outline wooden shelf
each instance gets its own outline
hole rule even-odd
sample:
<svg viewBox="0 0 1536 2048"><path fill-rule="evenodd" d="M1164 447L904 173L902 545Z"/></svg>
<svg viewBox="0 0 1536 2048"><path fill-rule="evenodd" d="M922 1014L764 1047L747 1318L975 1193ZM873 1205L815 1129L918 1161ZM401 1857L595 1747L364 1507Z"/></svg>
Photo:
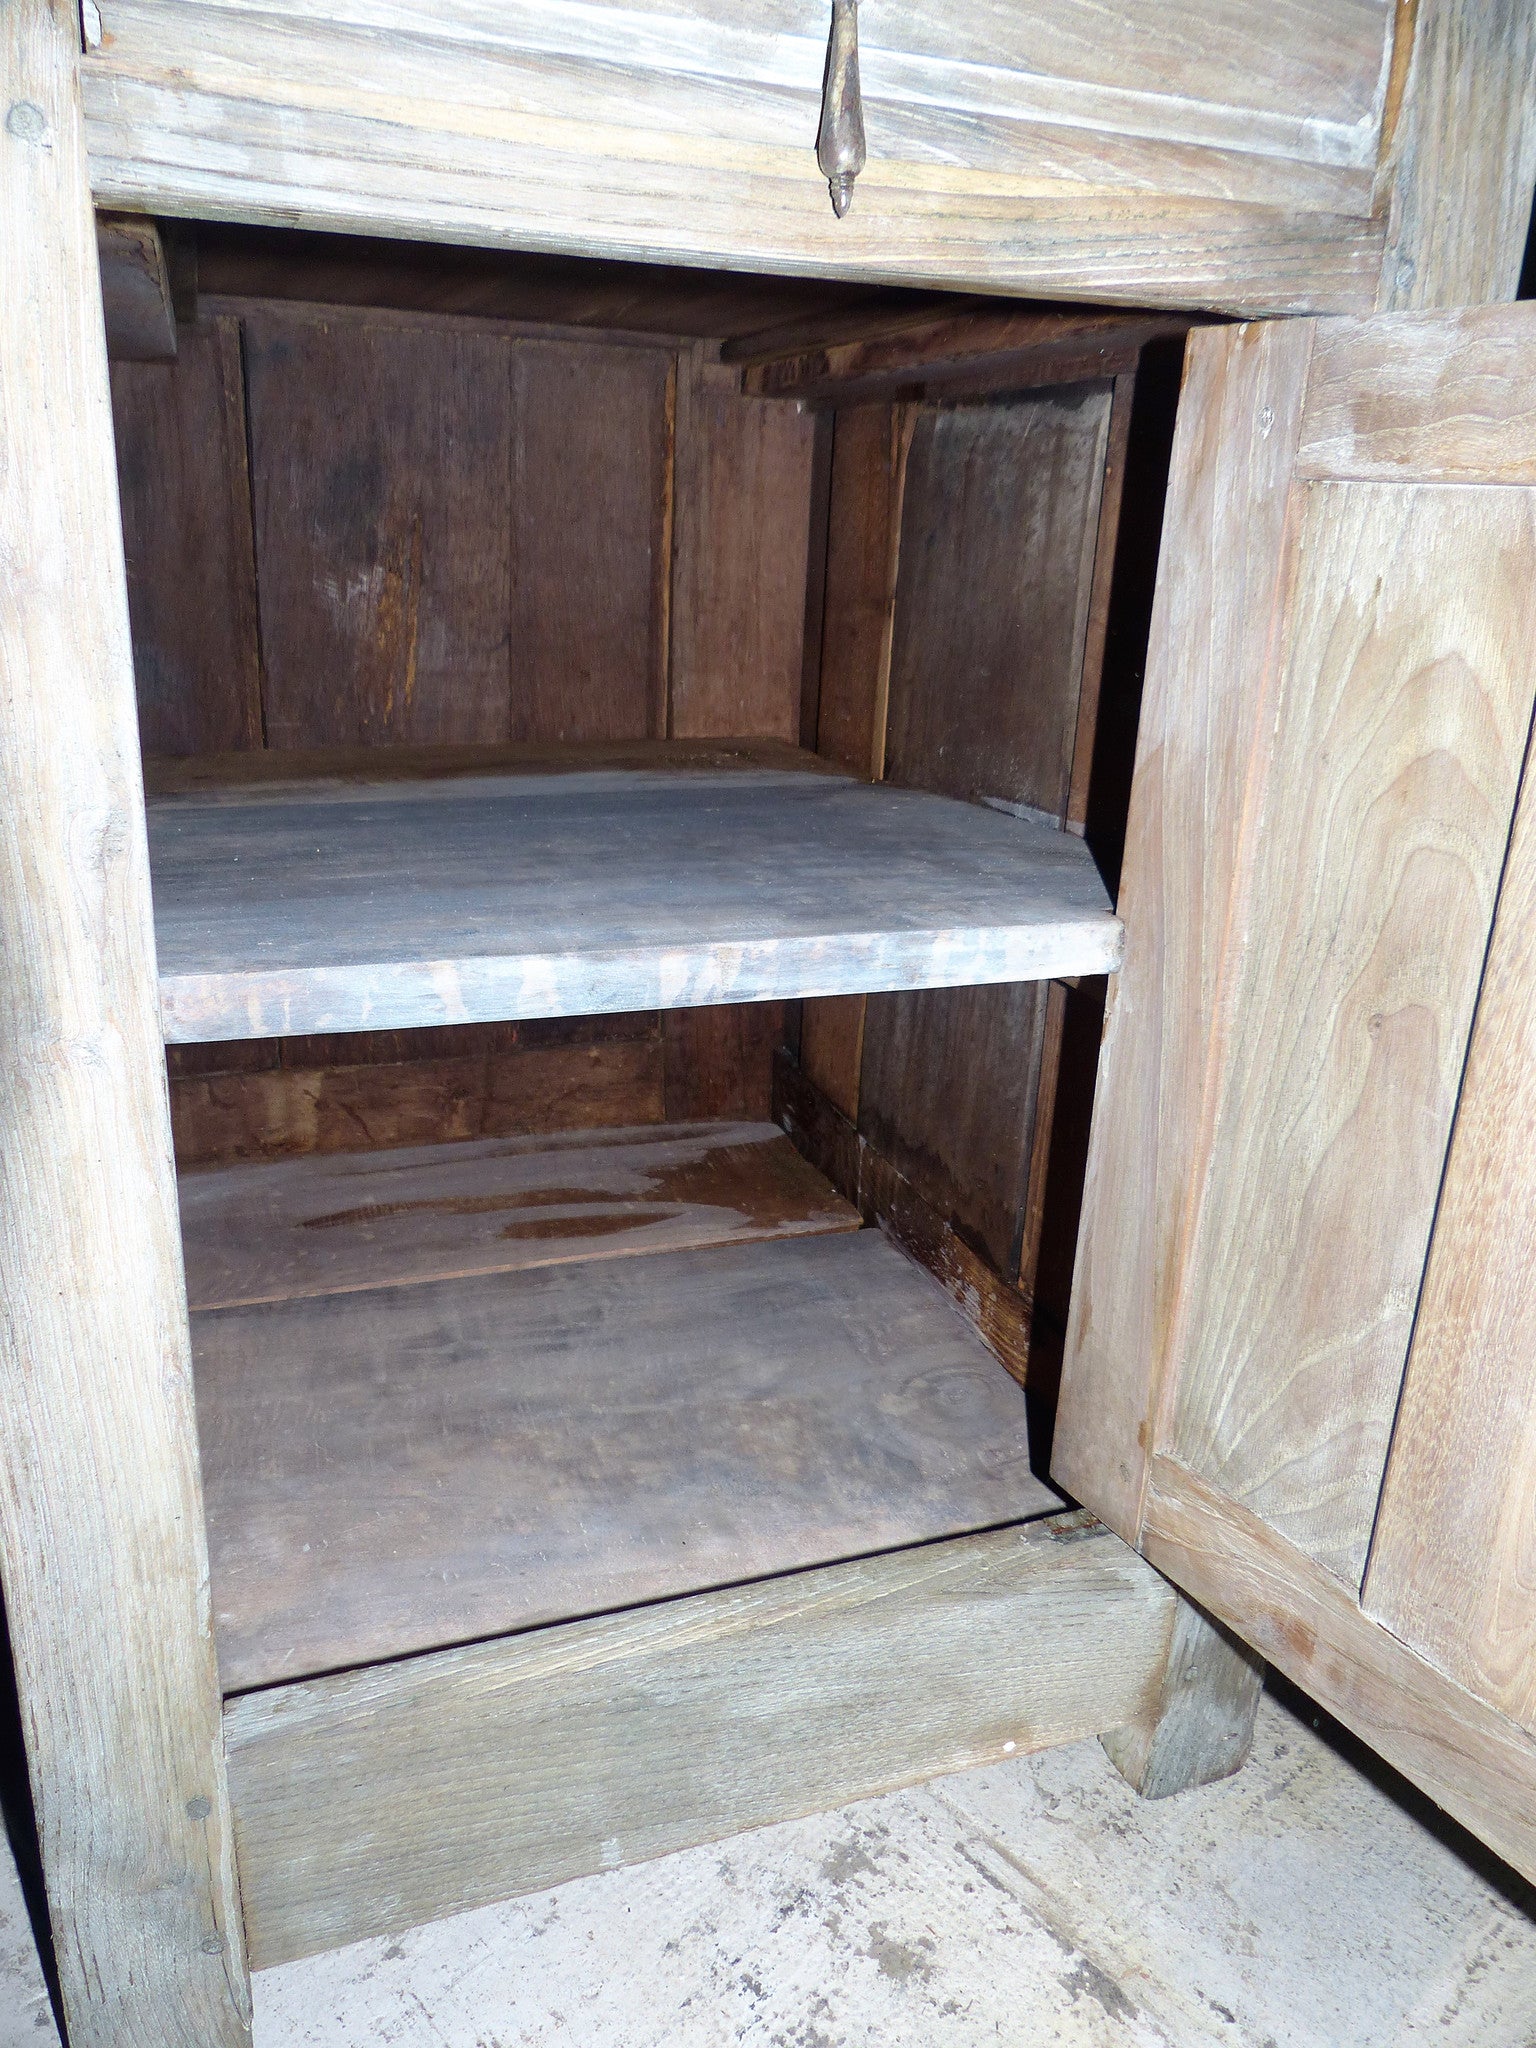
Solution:
<svg viewBox="0 0 1536 2048"><path fill-rule="evenodd" d="M194 1313L192 1328L219 1660L225 1690L240 1690L996 1526L1045 1512L1059 1503L1030 1472L1024 1395L934 1283L879 1234L866 1230L553 1266Z"/></svg>
<svg viewBox="0 0 1536 2048"><path fill-rule="evenodd" d="M820 773L744 768L585 771L388 782L275 783L156 796L148 807L164 1037L176 1042L436 1025L1102 973L1118 965L1123 937L1086 846L1075 836L982 806Z"/></svg>
<svg viewBox="0 0 1536 2048"><path fill-rule="evenodd" d="M193 1169L180 1176L179 1195L189 1304L194 1310L358 1291L382 1286L777 1237L859 1229L860 1217L773 1124L707 1122L486 1140Z"/></svg>

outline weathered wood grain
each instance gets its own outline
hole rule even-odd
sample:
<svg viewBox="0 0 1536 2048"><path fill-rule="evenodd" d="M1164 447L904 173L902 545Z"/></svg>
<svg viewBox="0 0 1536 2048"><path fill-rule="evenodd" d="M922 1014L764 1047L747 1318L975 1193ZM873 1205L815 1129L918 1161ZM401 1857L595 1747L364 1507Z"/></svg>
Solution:
<svg viewBox="0 0 1536 2048"><path fill-rule="evenodd" d="M599 1261L195 1314L193 1332L220 1671L228 1692L977 1529L1042 1511L1055 1499L1030 1473L1024 1398L931 1282L875 1233L865 1231Z"/></svg>
<svg viewBox="0 0 1536 2048"><path fill-rule="evenodd" d="M672 357L670 351L519 339L512 347L513 423L510 737L514 740L611 742L664 734L666 722Z"/></svg>
<svg viewBox="0 0 1536 2048"><path fill-rule="evenodd" d="M1354 1592L1240 1506L1227 1500L1167 1458L1155 1459L1149 1489L1143 1549L1154 1564L1524 1875L1536 1878L1536 1739L1439 1672L1359 1608Z"/></svg>
<svg viewBox="0 0 1536 2048"><path fill-rule="evenodd" d="M996 796L1064 819L1073 755L1112 389L1103 383L994 403L923 409L918 416L906 465L900 576L896 600L884 773L891 781L973 800Z"/></svg>
<svg viewBox="0 0 1536 2048"><path fill-rule="evenodd" d="M977 806L829 777L744 770L717 776L607 773L331 788L318 800L268 793L246 805L179 797L150 805L164 1032L173 1041L594 1013L1100 971L1117 963L1120 932L1086 848L1071 835Z"/></svg>
<svg viewBox="0 0 1536 2048"><path fill-rule="evenodd" d="M785 1051L774 1062L773 1116L805 1158L939 1284L989 1350L1022 1385L1031 1374L1033 1349L1033 1306L1027 1291L1001 1278L914 1186L860 1136L855 1125Z"/></svg>
<svg viewBox="0 0 1536 2048"><path fill-rule="evenodd" d="M1530 1153L1536 1026L1531 994L1536 972L1536 815L1528 775L1504 879L1364 1588L1365 1610L1440 1670L1527 1729L1536 1729L1536 1625L1532 1612L1532 1502L1536 1492L1536 1436L1528 1391L1536 1317L1531 1252L1535 1192Z"/></svg>
<svg viewBox="0 0 1536 2048"><path fill-rule="evenodd" d="M1449 316L1404 314L1319 324L1296 469L1298 477L1455 483L1536 483L1536 319L1526 305L1471 308Z"/></svg>
<svg viewBox="0 0 1536 2048"><path fill-rule="evenodd" d="M781 741L749 737L720 740L651 739L610 742L529 742L498 744L378 744L271 751L259 750L189 757L147 756L144 766L146 792L152 797L196 796L205 801L250 802L267 792L279 803L312 793L315 785L371 786L414 781L436 782L501 774L530 775L639 768L657 772L723 772L747 767L835 775L840 771L814 753Z"/></svg>
<svg viewBox="0 0 1536 2048"><path fill-rule="evenodd" d="M915 301L931 309L933 295L863 284L787 278L456 245L309 232L298 242L284 230L201 220L195 230L201 288L208 294L393 309L599 331L605 340L616 331L648 339L720 339L772 329L799 319L814 318L819 332L841 331L841 323L879 309L882 320Z"/></svg>
<svg viewBox="0 0 1536 2048"><path fill-rule="evenodd" d="M1517 291L1536 181L1536 14L1521 0L1417 0L1399 9L1399 37L1408 61L1398 52L1384 130L1377 194L1389 226L1376 305L1383 311L1461 307L1511 300Z"/></svg>
<svg viewBox="0 0 1536 2048"><path fill-rule="evenodd" d="M168 1048L171 1053L269 1054L233 1071L225 1062L210 1070L171 1072L170 1095L176 1158L179 1168L307 1155L662 1122L665 1116L665 1058L659 1019L650 1017L584 1020L580 1041L548 1043L534 1035L539 1027L518 1026L512 1043L486 1042L487 1027L451 1027L439 1035L451 1045L429 1053L408 1042L440 1034L401 1033L408 1050L368 1033L360 1043L341 1037L316 1041L337 1047L334 1058L294 1058L298 1041L284 1041L280 1065L275 1041ZM592 1029L593 1023L629 1026L619 1035Z"/></svg>
<svg viewBox="0 0 1536 2048"><path fill-rule="evenodd" d="M1160 1663L1173 1595L1152 1570L1086 1517L1067 1516L879 1557L245 1698L227 1708L226 1724L253 1951L262 1966L847 1801L944 1772L1089 1735L1139 1710Z"/></svg>
<svg viewBox="0 0 1536 2048"><path fill-rule="evenodd" d="M859 1228L859 1219L772 1124L708 1122L397 1148L183 1172L179 1192L189 1306L196 1311L659 1251Z"/></svg>
<svg viewBox="0 0 1536 2048"><path fill-rule="evenodd" d="M1371 214L1392 14L1385 0L1267 7L1254 0L1137 4L1106 38L1098 12L1072 0L1043 9L899 10L866 31L862 76L873 148L856 213L834 220L812 158L826 43L824 10L809 0L784 8L509 6L489 15L468 0L323 12L287 1L256 13L218 0L108 0L103 47L86 59L94 176L103 200L146 210L225 216L547 249L1083 298L1263 311L1364 310L1376 297L1384 224Z"/></svg>
<svg viewBox="0 0 1536 2048"><path fill-rule="evenodd" d="M918 413L907 460L884 764L888 780L967 799L1000 798L1064 822L1077 744L1087 624L1096 561L1112 387L1101 384ZM861 1134L1002 1277L1019 1273L1046 1010L1045 988L1039 983L873 996L864 1025L857 1115Z"/></svg>
<svg viewBox="0 0 1536 2048"><path fill-rule="evenodd" d="M832 443L815 744L819 754L860 779L880 781L883 771L906 461L916 412L905 404L841 407L831 414ZM808 1001L802 1006L800 1056L806 1073L850 1119L857 1120L865 1008L863 996Z"/></svg>
<svg viewBox="0 0 1536 2048"><path fill-rule="evenodd" d="M784 1004L766 1001L663 1011L660 1022L664 1050L666 1113L669 1121L696 1119L766 1119L770 1112L772 1060L785 1035Z"/></svg>
<svg viewBox="0 0 1536 2048"><path fill-rule="evenodd" d="M1249 773L1233 948L1209 1064L1206 1163L1190 1226L1159 1446L1354 1587L1359 1587L1405 1361L1536 688L1536 496L1523 490L1324 483L1308 486L1296 517L1296 558L1274 699Z"/></svg>
<svg viewBox="0 0 1536 2048"><path fill-rule="evenodd" d="M933 395L952 382L992 375L999 389L1024 390L1083 376L1082 370L1057 375L1057 365L1103 353L1102 377L1132 366L1141 345L1156 335L1183 331L1188 322L1175 315L1132 314L1079 306L997 310L979 302L959 307L938 305L926 318L888 315L889 329L831 342L813 334L774 354L765 338L745 337L722 348L723 359L743 363L743 388L767 395L868 403L906 387Z"/></svg>
<svg viewBox="0 0 1536 2048"><path fill-rule="evenodd" d="M492 741L510 738L513 424L510 341L500 334L276 306L243 315L261 620L266 742L277 749L390 741Z"/></svg>
<svg viewBox="0 0 1536 2048"><path fill-rule="evenodd" d="M177 755L260 747L263 743L260 651L240 335L233 319L215 317L184 328L175 362L118 362L112 369L113 414L141 740L147 753Z"/></svg>
<svg viewBox="0 0 1536 2048"><path fill-rule="evenodd" d="M96 233L103 313L110 361L173 361L177 353L177 331L168 270L158 228L152 220L122 214L97 214Z"/></svg>
<svg viewBox="0 0 1536 2048"><path fill-rule="evenodd" d="M1047 983L1035 981L988 987L928 990L868 996L863 1038L857 1118L861 1136L982 1254L999 1276L1018 1273L1047 1004Z"/></svg>
<svg viewBox="0 0 1536 2048"><path fill-rule="evenodd" d="M0 604L0 916L6 935L0 1011L0 1566L66 2022L75 2048L237 2048L249 2039L243 1936L229 1828L169 1132L159 1035L130 639L94 226L75 73L81 29L72 3L18 0L0 18L0 234L6 273L0 305L0 528L4 538L4 597Z"/></svg>
<svg viewBox="0 0 1536 2048"><path fill-rule="evenodd" d="M795 407L743 397L738 376L707 360L702 346L678 358L669 733L682 737L717 737L746 734L793 740L799 737L815 421Z"/></svg>
<svg viewBox="0 0 1536 2048"><path fill-rule="evenodd" d="M872 781L883 775L893 622L898 581L904 483L914 414L904 405L840 408L835 417L816 750L846 772Z"/></svg>
<svg viewBox="0 0 1536 2048"><path fill-rule="evenodd" d="M1237 1638L1205 1616L1194 1602L1182 1597L1176 1603L1161 1679L1143 1719L1102 1736L1104 1748L1122 1775L1144 1798L1159 1799L1228 1777L1241 1768L1249 1755L1264 1675L1263 1662Z"/></svg>
<svg viewBox="0 0 1536 2048"><path fill-rule="evenodd" d="M1192 1180L1201 1170L1200 1125L1208 1048L1226 948L1245 766L1264 700L1268 641L1280 577L1286 493L1302 412L1312 329L1297 323L1196 332L1190 339L1150 646L1119 903L1136 941L1111 991L1099 1072L1053 1462L1061 1483L1131 1541L1139 1528L1148 1436L1179 1271L1180 1231Z"/></svg>

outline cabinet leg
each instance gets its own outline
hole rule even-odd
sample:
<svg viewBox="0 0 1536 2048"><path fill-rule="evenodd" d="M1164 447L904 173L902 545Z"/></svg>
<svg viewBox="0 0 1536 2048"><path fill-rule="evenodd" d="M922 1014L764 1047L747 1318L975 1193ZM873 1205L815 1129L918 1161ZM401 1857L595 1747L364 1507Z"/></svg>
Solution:
<svg viewBox="0 0 1536 2048"><path fill-rule="evenodd" d="M1180 1595L1162 1673L1142 1719L1102 1736L1103 1745L1118 1770L1143 1797L1156 1800L1236 1773L1249 1756L1265 1666L1262 1660L1193 1602Z"/></svg>

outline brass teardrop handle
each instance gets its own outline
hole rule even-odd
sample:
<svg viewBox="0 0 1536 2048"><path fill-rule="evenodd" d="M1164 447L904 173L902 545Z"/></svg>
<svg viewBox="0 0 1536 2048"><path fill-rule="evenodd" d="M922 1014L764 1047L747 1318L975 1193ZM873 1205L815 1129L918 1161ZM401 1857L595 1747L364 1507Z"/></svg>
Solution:
<svg viewBox="0 0 1536 2048"><path fill-rule="evenodd" d="M834 212L840 219L847 213L852 197L854 180L866 165L866 148L859 77L857 0L833 0L832 20L824 81L822 113L817 145L817 161L828 182Z"/></svg>

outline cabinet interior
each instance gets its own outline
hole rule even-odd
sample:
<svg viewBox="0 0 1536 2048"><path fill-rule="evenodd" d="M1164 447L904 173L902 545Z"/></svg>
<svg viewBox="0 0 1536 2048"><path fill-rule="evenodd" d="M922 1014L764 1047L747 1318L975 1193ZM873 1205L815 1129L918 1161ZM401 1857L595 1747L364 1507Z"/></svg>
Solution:
<svg viewBox="0 0 1536 2048"><path fill-rule="evenodd" d="M230 1694L1012 1524L1060 1506L1045 1477L1107 968L1119 957L1112 913L1184 318L184 224L163 235L173 321L119 333L112 384L220 1666Z"/></svg>

